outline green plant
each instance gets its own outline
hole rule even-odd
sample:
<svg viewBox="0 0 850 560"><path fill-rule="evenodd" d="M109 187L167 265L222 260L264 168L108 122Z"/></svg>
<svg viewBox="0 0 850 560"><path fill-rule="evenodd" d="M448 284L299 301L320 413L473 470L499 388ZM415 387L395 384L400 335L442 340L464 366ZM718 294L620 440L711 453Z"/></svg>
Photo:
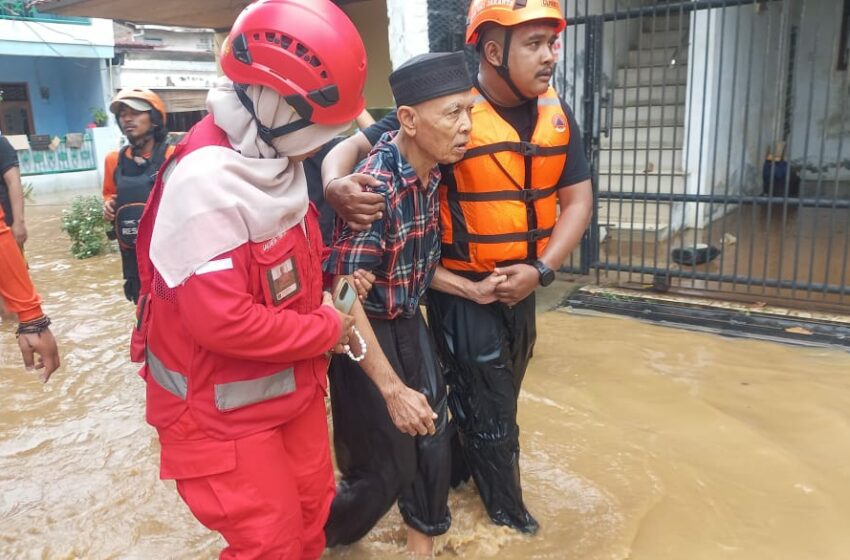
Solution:
<svg viewBox="0 0 850 560"><path fill-rule="evenodd" d="M102 127L106 125L108 121L108 116L104 109L96 107L90 108L92 115L93 121L98 127Z"/></svg>
<svg viewBox="0 0 850 560"><path fill-rule="evenodd" d="M78 196L73 201L70 209L63 210L62 225L62 230L68 234L72 241L71 252L77 259L84 259L100 254L106 245L105 226L103 219L101 202L97 196Z"/></svg>

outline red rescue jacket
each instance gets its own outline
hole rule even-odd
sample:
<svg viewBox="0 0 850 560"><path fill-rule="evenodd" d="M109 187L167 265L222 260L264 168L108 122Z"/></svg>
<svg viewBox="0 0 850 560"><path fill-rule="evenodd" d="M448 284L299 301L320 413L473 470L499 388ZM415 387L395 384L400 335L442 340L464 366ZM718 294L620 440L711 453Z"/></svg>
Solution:
<svg viewBox="0 0 850 560"><path fill-rule="evenodd" d="M167 428L188 409L204 432L215 439L235 439L281 425L302 412L314 397L317 390L326 390L327 359L324 355L340 337L341 325L335 310L322 305L322 240L316 210L312 206L302 225L295 226L279 237L260 243L247 243L210 261L212 272L194 274L176 288L168 288L149 258L151 237L164 186L161 172L154 186L138 230L137 247L141 289L132 347L133 360L145 362L140 373L147 383L147 421L157 428ZM161 169L165 170L193 151L210 145L230 147L224 132L208 116L196 125Z"/></svg>

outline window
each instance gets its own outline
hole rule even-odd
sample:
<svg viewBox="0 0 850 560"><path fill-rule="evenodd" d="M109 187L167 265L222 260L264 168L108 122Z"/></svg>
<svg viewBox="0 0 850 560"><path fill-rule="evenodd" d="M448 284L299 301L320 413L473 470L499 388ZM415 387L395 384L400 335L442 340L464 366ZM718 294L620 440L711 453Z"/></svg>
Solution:
<svg viewBox="0 0 850 560"><path fill-rule="evenodd" d="M23 83L0 83L0 131L5 135L17 135L21 134L30 135L35 133L32 117L32 111L29 100L27 84Z"/></svg>

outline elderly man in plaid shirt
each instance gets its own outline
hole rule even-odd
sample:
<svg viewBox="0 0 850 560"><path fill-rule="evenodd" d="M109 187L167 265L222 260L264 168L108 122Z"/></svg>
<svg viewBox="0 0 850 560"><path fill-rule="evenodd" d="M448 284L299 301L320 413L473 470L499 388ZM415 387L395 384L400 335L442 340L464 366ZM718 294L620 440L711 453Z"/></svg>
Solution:
<svg viewBox="0 0 850 560"><path fill-rule="evenodd" d="M445 382L430 334L419 309L420 300L434 276L440 257L438 186L440 179L439 163L451 164L463 158L471 129L472 85L462 53L430 53L410 60L389 76L401 125L399 132L387 132L358 169L380 183L372 190L385 196L386 212L368 231L356 232L339 222L336 240L324 270L335 275L348 275L360 268L375 273L375 281L363 304L380 346L404 384L423 393L437 415L434 433L405 434L394 428L382 395L357 364L344 355L333 358L330 370L335 452L342 476L326 528L328 545L349 544L365 536L397 499L408 532L408 551L419 554L431 554L434 536L447 532L451 522L447 501L450 478L450 456Z"/></svg>

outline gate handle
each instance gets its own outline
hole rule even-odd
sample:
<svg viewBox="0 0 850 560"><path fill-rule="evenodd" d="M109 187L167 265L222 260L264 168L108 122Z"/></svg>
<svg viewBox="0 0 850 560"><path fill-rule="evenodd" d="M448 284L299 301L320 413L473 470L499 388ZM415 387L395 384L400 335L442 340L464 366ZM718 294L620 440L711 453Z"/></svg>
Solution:
<svg viewBox="0 0 850 560"><path fill-rule="evenodd" d="M604 103L606 107L606 119L605 126L599 131L607 138L609 138L613 125L613 96L611 91L609 88L604 96L599 98L599 103Z"/></svg>

